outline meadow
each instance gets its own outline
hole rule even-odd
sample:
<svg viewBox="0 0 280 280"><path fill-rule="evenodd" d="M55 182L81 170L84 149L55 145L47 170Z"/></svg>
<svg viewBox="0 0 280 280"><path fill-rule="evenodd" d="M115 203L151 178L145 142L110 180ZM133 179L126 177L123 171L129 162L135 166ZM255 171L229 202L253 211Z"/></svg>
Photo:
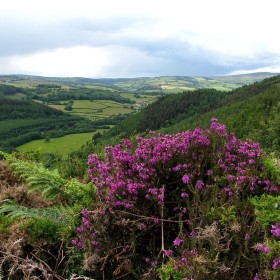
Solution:
<svg viewBox="0 0 280 280"><path fill-rule="evenodd" d="M156 96L146 95L142 95L142 94L137 97L136 96L129 93L121 93L120 95L123 97L131 99L131 100L136 102L137 103L145 102L145 103L149 104L155 101L157 98Z"/></svg>
<svg viewBox="0 0 280 280"><path fill-rule="evenodd" d="M198 88L211 88L228 91L233 89L237 87L235 80L230 80L228 81L225 77L223 80L219 80L218 77L214 78L198 77L162 77L144 78L134 79L116 82L115 85L128 91L135 92L140 92L148 94L157 93L176 93L184 91L194 90Z"/></svg>
<svg viewBox="0 0 280 280"><path fill-rule="evenodd" d="M98 130L95 132L88 133L72 134L57 138L51 138L49 142L44 139L31 141L18 147L17 148L18 151L23 152L38 151L41 153L51 153L58 154L63 156L67 156L69 153L80 149L83 144L92 139L93 135L97 133L97 132L101 132L104 130Z"/></svg>
<svg viewBox="0 0 280 280"><path fill-rule="evenodd" d="M58 110L63 110L61 111L67 112L73 115L80 116L92 120L101 119L111 117L115 115L122 114L126 114L130 113L134 111L133 107L129 104L124 104L109 100L96 100L92 101L88 100L73 100L72 111L66 111L64 105L60 105L50 104L48 106ZM62 103L67 103L67 101L59 101Z"/></svg>

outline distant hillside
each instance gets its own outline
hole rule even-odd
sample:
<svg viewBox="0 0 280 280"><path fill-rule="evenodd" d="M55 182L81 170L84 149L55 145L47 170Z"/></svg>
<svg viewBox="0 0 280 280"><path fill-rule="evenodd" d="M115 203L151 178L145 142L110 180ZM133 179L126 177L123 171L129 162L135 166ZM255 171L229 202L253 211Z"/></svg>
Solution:
<svg viewBox="0 0 280 280"><path fill-rule="evenodd" d="M0 97L0 149L9 150L17 146L35 139L39 139L47 137L57 137L72 133L76 133L93 131L93 126L91 122L82 118L63 113L63 112L47 107L47 106L30 101L15 100L7 98Z"/></svg>
<svg viewBox="0 0 280 280"><path fill-rule="evenodd" d="M176 93L189 90L211 88L224 91L229 91L238 87L256 82L276 75L272 73L254 73L250 74L237 75L225 76L201 77L179 76L174 76L156 77L146 78L124 79L119 79L111 80L109 84L113 84L118 87L131 92L141 93L142 92L151 94L168 93ZM104 80L104 82L108 83L108 80ZM99 80L100 82L103 80Z"/></svg>
<svg viewBox="0 0 280 280"><path fill-rule="evenodd" d="M131 116L107 133L104 137L128 137L134 134L145 132L147 129L155 130L159 130L164 133L175 133L199 126L204 127L208 127L212 117L217 117L221 123L226 124L229 131L234 131L240 137L244 139L250 137L254 140L261 142L262 146L266 148L270 151L280 150L280 76L276 76L253 84L239 88L230 92L221 92L214 90L208 89L185 92L177 95L170 95L161 98L136 115Z"/></svg>
<svg viewBox="0 0 280 280"><path fill-rule="evenodd" d="M29 86L41 84L46 84L66 86L81 86L110 91L122 91L139 94L160 95L170 93L176 93L184 91L206 88L213 88L218 90L229 91L238 87L256 82L277 75L274 73L253 73L251 74L246 74L226 76L199 77L181 76L144 77L134 78L110 78L96 79L75 77L73 78L45 77L22 75L12 75L0 76L0 82L12 85Z"/></svg>

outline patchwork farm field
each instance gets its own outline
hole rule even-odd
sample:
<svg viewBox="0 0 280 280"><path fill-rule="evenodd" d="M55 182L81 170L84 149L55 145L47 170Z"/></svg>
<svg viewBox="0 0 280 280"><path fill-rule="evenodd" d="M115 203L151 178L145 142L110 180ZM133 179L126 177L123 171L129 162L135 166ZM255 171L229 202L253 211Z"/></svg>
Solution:
<svg viewBox="0 0 280 280"><path fill-rule="evenodd" d="M63 156L67 156L69 153L80 149L83 144L92 139L93 135L97 133L97 132L101 132L104 130L98 130L95 132L88 133L72 134L57 138L53 138L48 142L47 142L43 139L39 140L35 140L22 145L18 147L17 148L18 151L23 152L38 151L41 153L52 153L59 154Z"/></svg>
<svg viewBox="0 0 280 280"><path fill-rule="evenodd" d="M136 102L139 103L143 102L148 103L148 104L153 102L158 98L157 96L147 95L139 95L139 97L136 97L136 96L129 93L121 93L120 95L123 97L131 99L131 100Z"/></svg>
<svg viewBox="0 0 280 280"><path fill-rule="evenodd" d="M70 114L82 116L91 120L93 120L105 118L120 114L127 114L133 112L134 110L132 106L128 104L124 104L116 102L109 100L96 100L92 101L86 100L75 100L72 106L73 110L69 112ZM58 106L60 105L56 105L54 106ZM56 108L59 109L59 107Z"/></svg>

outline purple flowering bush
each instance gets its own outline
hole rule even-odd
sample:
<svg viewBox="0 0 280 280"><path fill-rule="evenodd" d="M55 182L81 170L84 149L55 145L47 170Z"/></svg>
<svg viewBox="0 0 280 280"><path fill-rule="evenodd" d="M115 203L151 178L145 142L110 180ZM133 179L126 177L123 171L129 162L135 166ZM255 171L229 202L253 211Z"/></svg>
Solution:
<svg viewBox="0 0 280 280"><path fill-rule="evenodd" d="M197 129L173 135L152 135L147 139L139 137L132 141L125 139L117 146L105 148L104 156L90 155L88 161L91 180L95 184L99 200L99 209L82 211L82 223L77 229L77 238L73 239L72 243L85 251L85 269L98 271L107 279L122 277L127 280L140 278L155 279L221 279L225 277L239 279L251 279L260 271L256 259L260 255L255 245L263 241L264 231L256 225L254 206L248 201L252 197L267 193L273 194L279 192L277 185L267 178L263 162L263 155L259 145L249 140L241 141L232 133L228 134L225 126L218 123L216 119L212 119L211 127L207 130ZM273 229L274 235L278 235L278 223ZM277 259L274 266L278 266Z"/></svg>

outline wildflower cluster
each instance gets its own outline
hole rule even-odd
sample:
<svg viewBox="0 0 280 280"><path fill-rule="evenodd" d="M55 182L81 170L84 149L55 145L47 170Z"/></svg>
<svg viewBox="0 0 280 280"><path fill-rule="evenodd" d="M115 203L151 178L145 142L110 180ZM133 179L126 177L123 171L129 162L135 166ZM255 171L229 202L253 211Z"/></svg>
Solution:
<svg viewBox="0 0 280 280"><path fill-rule="evenodd" d="M199 190L211 189L215 185L219 185L227 196L237 195L241 192L256 193L265 190L273 190L278 187L273 186L269 180L263 180L256 178L256 174L263 168L260 164L262 152L258 144L250 141L239 141L234 134L228 135L224 126L219 124L216 119L212 119L211 129L205 131L199 128L174 135L158 135L149 139L137 138L137 148L133 150L133 143L126 139L119 145L105 148L105 161L99 159L97 155L90 155L88 162L90 167L89 173L97 188L100 200L113 207L130 209L134 207L141 197L156 202L160 205L164 204L164 196L166 191L182 198L187 197L194 189ZM214 138L217 143L213 146Z"/></svg>
<svg viewBox="0 0 280 280"><path fill-rule="evenodd" d="M265 244L257 244L256 249L256 250L264 253L268 253L270 250L270 248L269 247L264 245Z"/></svg>
<svg viewBox="0 0 280 280"><path fill-rule="evenodd" d="M244 141L238 140L234 134L227 134L225 126L218 123L216 119L213 119L209 130L196 129L173 135L163 135L159 134L147 139L137 137L135 143L125 138L120 145L105 148L104 160L95 155L90 155L88 160L90 176L96 187L98 196L104 211L82 211L82 226L77 228L77 238L73 240L73 244L95 254L106 260L102 265L103 270L111 257L110 268L115 276L123 270L130 271L133 266L142 268L143 272L158 268L158 264L171 259L175 261L176 269L189 268L195 260L207 259L206 252L203 247L197 248L199 238L204 241L207 232L207 238L217 238L209 232L198 229L205 222L205 227L209 221L209 209L226 205L230 207L235 200L239 201L256 194L279 191L277 187L269 180L261 176L263 170L262 159L262 152L258 144L248 140ZM194 276L191 271L183 277ZM224 222L219 225L224 228L227 223ZM223 217L223 221L229 221L227 217Z"/></svg>
<svg viewBox="0 0 280 280"><path fill-rule="evenodd" d="M278 237L280 237L280 223L276 223L278 224L272 225L272 227L271 232L273 236Z"/></svg>

